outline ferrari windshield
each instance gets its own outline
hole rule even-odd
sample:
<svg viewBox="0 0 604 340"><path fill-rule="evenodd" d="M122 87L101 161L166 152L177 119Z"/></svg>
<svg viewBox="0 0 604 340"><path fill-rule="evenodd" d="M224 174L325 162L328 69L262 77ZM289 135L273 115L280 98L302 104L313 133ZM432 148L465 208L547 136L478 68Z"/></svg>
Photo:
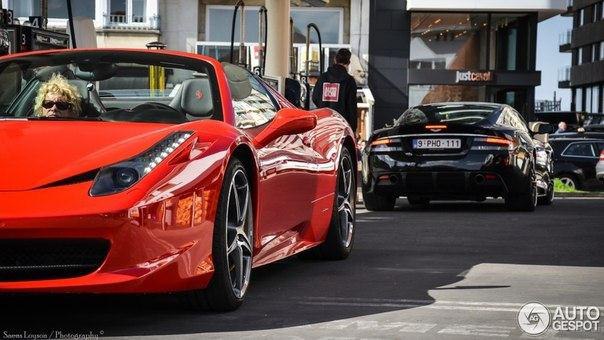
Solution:
<svg viewBox="0 0 604 340"><path fill-rule="evenodd" d="M429 105L413 107L404 112L396 122L400 125L411 125L431 123L445 123L468 124L474 124L488 118L494 114L499 110L499 106L493 106L470 104L444 104L442 105Z"/></svg>
<svg viewBox="0 0 604 340"><path fill-rule="evenodd" d="M97 50L93 51L69 51L11 58L0 63L0 114L5 117L52 120L78 119L87 120L180 123L197 119L216 117L219 112L217 89L212 67L206 62L190 58L147 52Z"/></svg>

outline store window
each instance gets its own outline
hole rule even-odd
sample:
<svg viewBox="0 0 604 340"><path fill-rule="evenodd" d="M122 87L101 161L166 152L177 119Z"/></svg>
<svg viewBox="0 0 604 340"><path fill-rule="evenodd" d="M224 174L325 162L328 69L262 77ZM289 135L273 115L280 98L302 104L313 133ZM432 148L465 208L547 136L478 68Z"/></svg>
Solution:
<svg viewBox="0 0 604 340"><path fill-rule="evenodd" d="M530 15L519 14L481 13L429 13L413 12L411 16L410 68L415 69L485 69L508 70L529 70L530 58L530 41L531 31L535 25Z"/></svg>
<svg viewBox="0 0 604 340"><path fill-rule="evenodd" d="M440 68L453 69L486 69L486 58L488 26L488 14L442 13L427 13L413 12L411 16L410 68L429 68L436 69Z"/></svg>
<svg viewBox="0 0 604 340"><path fill-rule="evenodd" d="M343 43L343 9L333 7L310 8L291 7L291 16L294 21L294 43L305 43L306 30L307 24L312 22L318 25L321 30L322 43L327 44L339 44ZM209 5L206 11L206 41L227 42L231 40L231 26L233 15L233 6ZM256 42L258 39L258 13L259 7L253 6L245 7L245 40L249 42ZM235 28L235 41L240 41L239 33L240 17L240 13L238 13ZM312 33L311 39L312 43L317 42L316 35Z"/></svg>
<svg viewBox="0 0 604 340"><path fill-rule="evenodd" d="M485 86L471 86L449 85L409 85L409 107L437 102L464 101L485 101Z"/></svg>

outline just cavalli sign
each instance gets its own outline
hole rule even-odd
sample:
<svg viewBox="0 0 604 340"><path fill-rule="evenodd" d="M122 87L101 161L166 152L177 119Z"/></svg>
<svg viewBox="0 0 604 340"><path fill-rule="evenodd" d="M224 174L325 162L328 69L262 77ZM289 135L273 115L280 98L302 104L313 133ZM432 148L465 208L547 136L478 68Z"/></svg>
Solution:
<svg viewBox="0 0 604 340"><path fill-rule="evenodd" d="M479 83L490 82L494 81L494 76L493 72L489 71L456 71L456 78L455 83Z"/></svg>

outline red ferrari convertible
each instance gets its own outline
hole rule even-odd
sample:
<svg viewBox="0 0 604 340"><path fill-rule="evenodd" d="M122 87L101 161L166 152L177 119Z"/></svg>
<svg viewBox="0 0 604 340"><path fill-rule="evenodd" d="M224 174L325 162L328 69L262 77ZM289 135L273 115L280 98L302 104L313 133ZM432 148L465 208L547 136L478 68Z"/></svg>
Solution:
<svg viewBox="0 0 604 340"><path fill-rule="evenodd" d="M325 259L345 259L351 250L355 228L356 158L354 134L343 118L331 109L308 111L297 109L255 75L242 68L199 55L170 51L97 49L34 52L0 58L0 276L0 292L86 292L99 293L182 292L193 305L223 311L235 309L242 303L250 283L251 269L304 251Z"/></svg>

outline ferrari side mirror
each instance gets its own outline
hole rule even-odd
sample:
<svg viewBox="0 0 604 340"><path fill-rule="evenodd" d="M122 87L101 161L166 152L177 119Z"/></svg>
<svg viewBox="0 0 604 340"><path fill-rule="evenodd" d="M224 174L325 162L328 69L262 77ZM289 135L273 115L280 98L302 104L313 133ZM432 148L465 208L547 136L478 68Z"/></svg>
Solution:
<svg viewBox="0 0 604 340"><path fill-rule="evenodd" d="M285 108L278 111L272 122L262 131L256 135L253 142L256 148L261 148L267 145L272 141L279 137L287 135L303 133L311 130L315 128L317 123L317 117L313 114L307 111L294 108Z"/></svg>

